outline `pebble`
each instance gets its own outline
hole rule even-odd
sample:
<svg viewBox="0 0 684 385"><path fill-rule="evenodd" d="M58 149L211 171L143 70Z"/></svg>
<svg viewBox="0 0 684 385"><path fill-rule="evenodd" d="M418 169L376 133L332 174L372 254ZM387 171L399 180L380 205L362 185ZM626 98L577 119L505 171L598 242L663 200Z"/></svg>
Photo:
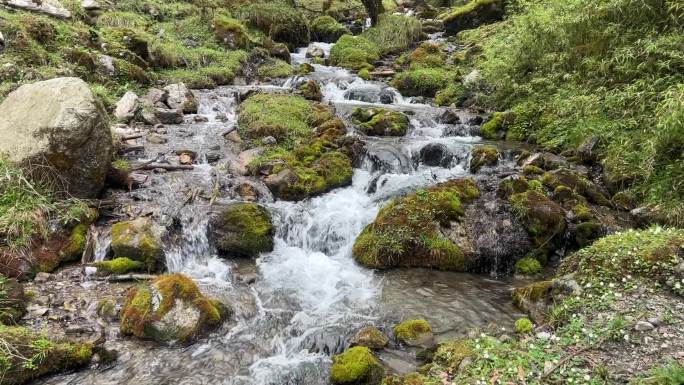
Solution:
<svg viewBox="0 0 684 385"><path fill-rule="evenodd" d="M547 332L540 332L536 335L538 339L545 340L549 340L551 337L551 333Z"/></svg>
<svg viewBox="0 0 684 385"><path fill-rule="evenodd" d="M648 331L654 329L654 325L652 323L645 321L638 321L635 326L634 329L637 331Z"/></svg>
<svg viewBox="0 0 684 385"><path fill-rule="evenodd" d="M51 279L51 274L49 273L44 272L41 272L37 273L34 279L35 282L40 283L46 282Z"/></svg>
<svg viewBox="0 0 684 385"><path fill-rule="evenodd" d="M273 145L277 143L276 139L272 136L268 136L262 139L263 144L268 145Z"/></svg>

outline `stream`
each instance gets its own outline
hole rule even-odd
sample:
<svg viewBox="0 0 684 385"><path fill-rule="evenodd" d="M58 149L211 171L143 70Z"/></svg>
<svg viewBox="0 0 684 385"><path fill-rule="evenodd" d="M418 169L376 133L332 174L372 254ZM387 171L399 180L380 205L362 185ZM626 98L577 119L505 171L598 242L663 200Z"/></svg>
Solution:
<svg viewBox="0 0 684 385"><path fill-rule="evenodd" d="M315 72L265 86L230 86L196 92L203 122L188 114L184 124L164 127L168 143L158 144L147 143L140 159L151 159L183 148L200 154L194 170L152 174L144 187L130 192L110 191L132 215L148 215L171 230L164 240L167 270L184 273L196 279L205 293L229 303L234 311L231 320L193 345L182 347L161 347L148 342L117 338L115 329L109 331L107 346L120 351L119 359L107 369L91 370L49 377L39 384L143 385L153 384L306 385L328 384L330 356L346 349L356 329L372 324L391 335L392 325L409 318L426 318L432 325L438 342L463 335L470 329L494 325L508 327L521 315L510 302L510 290L514 282L485 274L478 275L419 269L370 270L355 264L350 252L356 237L390 199L426 186L467 175L470 148L481 139L471 135L476 121L471 113L459 110L460 124L439 123L444 110L403 96L383 82L365 81L344 69L314 64ZM356 135L348 116L355 107L375 105L407 112L412 127L404 138L362 137L368 151L353 175L353 184L301 202L277 201L253 178L228 176L226 163L235 157L222 135L236 127L238 100L249 88L271 93L291 90L307 78L320 82L325 103L331 104L346 122L350 135ZM256 261L219 259L206 239L209 201L197 197L219 185L222 192L219 204L239 199L233 187L244 182L254 183L260 193L259 202L271 211L277 230L274 252L262 254ZM378 355L386 366L399 373L416 369L415 350L399 348L392 344ZM427 144L447 150L437 166L427 166L421 160L421 151ZM307 61L304 47L291 55L293 65ZM106 258L107 235L102 235L96 258ZM320 46L328 55L331 44L311 43ZM216 152L225 157L217 162L210 160ZM510 160L497 166L504 169L512 164Z"/></svg>

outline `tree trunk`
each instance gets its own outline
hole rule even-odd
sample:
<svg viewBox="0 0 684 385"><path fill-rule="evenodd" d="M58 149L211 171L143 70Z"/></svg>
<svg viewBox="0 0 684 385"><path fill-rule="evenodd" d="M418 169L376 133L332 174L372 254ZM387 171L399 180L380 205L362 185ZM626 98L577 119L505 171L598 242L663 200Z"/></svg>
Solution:
<svg viewBox="0 0 684 385"><path fill-rule="evenodd" d="M381 0L362 0L363 5L364 5L371 20L371 25L374 26L376 25L378 21L379 15L385 11Z"/></svg>

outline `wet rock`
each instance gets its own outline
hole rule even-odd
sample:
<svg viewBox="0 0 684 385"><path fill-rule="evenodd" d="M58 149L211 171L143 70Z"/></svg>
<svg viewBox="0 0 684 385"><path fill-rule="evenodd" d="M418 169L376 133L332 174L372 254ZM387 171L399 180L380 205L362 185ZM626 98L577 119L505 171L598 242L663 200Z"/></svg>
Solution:
<svg viewBox="0 0 684 385"><path fill-rule="evenodd" d="M372 349L382 349L388 344L389 340L387 336L374 326L367 326L357 331L353 338L350 341L352 346L363 346Z"/></svg>
<svg viewBox="0 0 684 385"><path fill-rule="evenodd" d="M193 118L194 122L199 123L208 122L209 119L205 116L199 115L195 115Z"/></svg>
<svg viewBox="0 0 684 385"><path fill-rule="evenodd" d="M272 251L274 246L274 227L269 213L265 208L253 203L234 203L223 208L211 216L208 227L208 233L211 244L217 249L222 256L251 258L256 257L259 253Z"/></svg>
<svg viewBox="0 0 684 385"><path fill-rule="evenodd" d="M217 162L221 159L221 154L218 152L208 152L205 154L205 158L206 160L209 164L213 164Z"/></svg>
<svg viewBox="0 0 684 385"><path fill-rule="evenodd" d="M525 192L512 195L509 199L514 211L525 226L532 239L534 246L540 250L545 250L547 253L553 251L562 239L566 228L565 213L562 207L548 198L543 194L535 190L530 190Z"/></svg>
<svg viewBox="0 0 684 385"><path fill-rule="evenodd" d="M390 78L396 75L396 71L390 67L386 66L382 66L378 67L369 73L372 78ZM385 89L382 91L390 91L389 89ZM389 103L384 103L387 104Z"/></svg>
<svg viewBox="0 0 684 385"><path fill-rule="evenodd" d="M0 323L8 325L13 324L20 320L22 316L26 313L26 299L24 289L22 284L15 279L6 278L0 279L0 293L2 293L2 301L0 305L2 308L2 312L0 312Z"/></svg>
<svg viewBox="0 0 684 385"><path fill-rule="evenodd" d="M598 137L594 136L590 136L589 138L585 139L582 143L578 148L577 153L581 160L586 163L592 163L596 161L598 156L597 152L598 150Z"/></svg>
<svg viewBox="0 0 684 385"><path fill-rule="evenodd" d="M315 45L310 45L312 46L309 46L306 52L306 57L313 58L321 58L325 57L325 53L323 49Z"/></svg>
<svg viewBox="0 0 684 385"><path fill-rule="evenodd" d="M383 104L393 104L395 101L395 94L392 90L385 88L380 92L379 97L379 102Z"/></svg>
<svg viewBox="0 0 684 385"><path fill-rule="evenodd" d="M240 143L243 141L242 140L239 134L236 130L235 130L226 134L225 137L228 141L235 143Z"/></svg>
<svg viewBox="0 0 684 385"><path fill-rule="evenodd" d="M111 56L105 55L98 55L97 58L99 65L104 69L105 73L111 77L114 77L118 75L118 71L114 65L114 60Z"/></svg>
<svg viewBox="0 0 684 385"><path fill-rule="evenodd" d="M258 190L250 183L241 183L237 188L237 192L240 197L244 200L250 202L255 202L258 200L259 194Z"/></svg>
<svg viewBox="0 0 684 385"><path fill-rule="evenodd" d="M455 111L451 109L447 109L440 115L439 120L439 122L445 124L456 124L460 123L460 118L456 111Z"/></svg>
<svg viewBox="0 0 684 385"><path fill-rule="evenodd" d="M138 95L131 91L127 91L122 97L115 105L114 115L118 120L122 122L127 123L134 119L140 108L139 98Z"/></svg>
<svg viewBox="0 0 684 385"><path fill-rule="evenodd" d="M434 336L430 325L425 319L419 319L415 320L409 320L401 323L394 327L394 332L397 339L403 343L410 346L415 346L430 347L434 342Z"/></svg>
<svg viewBox="0 0 684 385"><path fill-rule="evenodd" d="M524 176L520 175L510 175L502 180L499 184L497 191L497 195L499 198L508 199L511 195L526 192L529 188L529 182Z"/></svg>
<svg viewBox="0 0 684 385"><path fill-rule="evenodd" d="M339 385L349 384L368 385L378 385L381 383L385 373L384 369L378 360L368 348L360 346L353 347L341 354L333 356L333 363L330 374L330 380L332 384Z"/></svg>
<svg viewBox="0 0 684 385"><path fill-rule="evenodd" d="M443 31L445 27L444 22L440 21L442 20L428 19L430 20L422 20L422 26L423 32L428 33L428 34L435 33Z"/></svg>
<svg viewBox="0 0 684 385"><path fill-rule="evenodd" d="M268 175L264 180L264 182L272 193L277 196L280 196L286 193L291 185L297 183L298 179L297 175L293 171L289 169L284 169L277 173Z"/></svg>
<svg viewBox="0 0 684 385"><path fill-rule="evenodd" d="M224 113L218 113L215 115L215 119L221 122L226 122L229 120L228 116Z"/></svg>
<svg viewBox="0 0 684 385"><path fill-rule="evenodd" d="M31 165L33 176L39 179L54 177L53 172L59 176L60 182L70 194L77 197L88 198L96 196L102 189L112 156L112 143L111 134L104 110L85 82L77 78L56 78L50 80L24 85L8 95L0 106L0 138L0 151L8 154L11 162L26 166ZM38 165L50 166L50 175L42 174Z"/></svg>
<svg viewBox="0 0 684 385"><path fill-rule="evenodd" d="M147 135L146 134L145 139L149 142L155 144L164 144L168 142L167 138L159 134L155 133L151 133Z"/></svg>
<svg viewBox="0 0 684 385"><path fill-rule="evenodd" d="M169 95L168 91L160 89L154 88L149 88L147 94L143 98L144 103L151 107L160 108L168 108L167 102Z"/></svg>
<svg viewBox="0 0 684 385"><path fill-rule="evenodd" d="M262 143L265 145L273 145L277 144L277 140L272 136L267 136L262 139Z"/></svg>
<svg viewBox="0 0 684 385"><path fill-rule="evenodd" d="M62 19L67 19L71 17L71 12L61 4L61 2L57 0L44 0L40 1L28 0L5 0L1 3L6 6L44 14Z"/></svg>
<svg viewBox="0 0 684 385"><path fill-rule="evenodd" d="M458 7L443 16L440 16L440 20L444 23L446 35L454 35L463 30L476 28L480 25L497 21L502 19L504 14L504 5L502 0L486 0L484 1L472 1L468 7Z"/></svg>
<svg viewBox="0 0 684 385"><path fill-rule="evenodd" d="M165 87L164 90L168 92L168 97L166 103L170 109L180 110L186 114L192 114L197 113L198 107L198 103L194 95L187 87L184 83L179 83L177 84L172 84Z"/></svg>
<svg viewBox="0 0 684 385"><path fill-rule="evenodd" d="M529 284L525 286L514 289L512 296L514 304L529 315L531 320L537 324L543 324L549 307L553 303L552 292L552 281L542 281Z"/></svg>
<svg viewBox="0 0 684 385"><path fill-rule="evenodd" d="M183 111L178 109L160 108L154 108L154 115L161 123L166 124L180 124L184 122Z"/></svg>
<svg viewBox="0 0 684 385"><path fill-rule="evenodd" d="M290 52L287 45L283 43L276 43L271 47L270 52L271 56L282 60L290 64L291 58Z"/></svg>
<svg viewBox="0 0 684 385"><path fill-rule="evenodd" d="M478 172L481 167L490 167L494 166L498 163L499 155L498 149L494 146L484 145L482 146L478 146L473 149L471 154L470 167L470 171L474 173Z"/></svg>
<svg viewBox="0 0 684 385"><path fill-rule="evenodd" d="M308 80L303 84L298 89L302 96L306 99L314 101L321 101L323 97L320 86L316 81L312 80Z"/></svg>
<svg viewBox="0 0 684 385"><path fill-rule="evenodd" d="M444 144L436 143L430 143L420 149L419 156L420 162L426 165L434 167L448 167L451 163L453 159L453 155L449 150Z"/></svg>
<svg viewBox="0 0 684 385"><path fill-rule="evenodd" d="M160 276L154 282L141 284L133 287L129 290L126 303L121 311L121 324L120 329L122 334L169 344L190 342L202 334L220 325L230 314L229 309L218 301L204 296L194 282L186 276L181 274Z"/></svg>
<svg viewBox="0 0 684 385"><path fill-rule="evenodd" d="M466 120L466 124L469 125L474 126L482 124L482 123L484 120L482 116L477 115L475 116L470 117Z"/></svg>
<svg viewBox="0 0 684 385"><path fill-rule="evenodd" d="M247 150L240 153L236 159L230 163L229 168L232 174L245 176L250 174L249 166L252 161L264 153L265 149L264 147L259 147Z"/></svg>
<svg viewBox="0 0 684 385"><path fill-rule="evenodd" d="M196 153L191 151L177 151L177 152L179 159L179 163L183 165L189 165L194 163L196 157Z"/></svg>
<svg viewBox="0 0 684 385"><path fill-rule="evenodd" d="M111 248L115 257L126 257L136 261L144 262L147 271L151 272L156 269L158 261L162 258L163 252L160 241L162 229L157 226L148 218L141 217L131 221L118 222L112 226L112 235Z"/></svg>
<svg viewBox="0 0 684 385"><path fill-rule="evenodd" d="M541 153L536 153L524 158L518 163L523 167L532 165L540 168L544 170L553 170L563 166L567 166L567 161L563 157L547 152Z"/></svg>
<svg viewBox="0 0 684 385"><path fill-rule="evenodd" d="M611 206L610 201L597 185L592 182L580 173L571 169L563 167L544 174L542 181L545 185L552 189L556 189L561 186L567 187L574 192L586 197L590 201L596 204L604 206Z"/></svg>
<svg viewBox="0 0 684 385"><path fill-rule="evenodd" d="M373 108L358 108L353 111L352 116L354 124L358 125L359 129L367 135L386 136L401 136L405 135L408 129L409 123L408 117L403 113L382 108Z"/></svg>

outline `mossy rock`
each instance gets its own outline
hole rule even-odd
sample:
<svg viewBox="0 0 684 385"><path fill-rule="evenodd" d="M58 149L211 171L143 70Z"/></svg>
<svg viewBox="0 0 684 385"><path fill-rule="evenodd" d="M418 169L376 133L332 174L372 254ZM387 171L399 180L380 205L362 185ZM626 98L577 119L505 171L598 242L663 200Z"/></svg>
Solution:
<svg viewBox="0 0 684 385"><path fill-rule="evenodd" d="M532 332L534 328L534 324L527 318L522 318L515 321L514 328L515 332L519 334L528 334Z"/></svg>
<svg viewBox="0 0 684 385"><path fill-rule="evenodd" d="M357 108L353 111L352 116L354 123L358 125L359 129L367 135L382 136L404 136L408 130L409 124L409 119L404 113L387 109L371 107L372 108Z"/></svg>
<svg viewBox="0 0 684 385"><path fill-rule="evenodd" d="M548 306L551 302L553 287L553 281L541 281L539 282L535 282L522 287L516 288L513 290L512 295L513 303L519 308L524 311L534 320L539 323L544 321L548 310Z"/></svg>
<svg viewBox="0 0 684 385"><path fill-rule="evenodd" d="M295 73L294 67L293 67L288 63L280 59L275 59L265 63L257 69L257 74L260 78L264 79L273 78L283 78L291 76Z"/></svg>
<svg viewBox="0 0 684 385"><path fill-rule="evenodd" d="M380 384L385 374L385 370L378 360L368 348L360 346L356 346L349 349L341 354L333 356L333 364L331 370L330 379L333 384L337 385L341 384L358 385L376 385Z"/></svg>
<svg viewBox="0 0 684 385"><path fill-rule="evenodd" d="M545 185L552 189L557 188L561 186L565 186L569 188L574 192L585 197L590 201L596 204L604 206L610 206L611 204L610 200L604 195L596 185L584 176L573 170L566 168L560 168L543 174L542 181Z"/></svg>
<svg viewBox="0 0 684 385"><path fill-rule="evenodd" d="M225 256L250 258L258 256L261 252L271 252L274 247L274 228L271 217L267 209L254 203L235 203L229 205L210 218L209 225L209 238L220 254Z"/></svg>
<svg viewBox="0 0 684 385"><path fill-rule="evenodd" d="M97 269L98 275L107 275L116 274L114 275L126 274L133 271L138 271L142 270L146 267L142 262L134 260L124 257L119 257L112 260L98 261L93 264Z"/></svg>
<svg viewBox="0 0 684 385"><path fill-rule="evenodd" d="M483 137L490 140L501 139L505 136L507 128L510 125L514 122L515 118L514 114L511 112L494 112L489 120L480 127L480 132Z"/></svg>
<svg viewBox="0 0 684 385"><path fill-rule="evenodd" d="M159 261L163 258L163 253L158 232L154 225L150 219L141 217L134 220L116 223L112 227L112 238L111 247L115 257L126 257L144 263L146 270L151 272L155 270Z"/></svg>
<svg viewBox="0 0 684 385"><path fill-rule="evenodd" d="M258 29L274 41L285 43L292 49L308 44L310 40L310 35L309 24L304 14L299 11L285 2L254 2L241 8L239 14L241 20L250 27Z"/></svg>
<svg viewBox="0 0 684 385"><path fill-rule="evenodd" d="M3 376L2 384L15 385L26 383L44 375L85 366L90 362L93 353L91 344L54 341L42 334L37 333L21 326L8 326L0 325L0 338L3 342L5 351L13 354L2 354L0 362Z"/></svg>
<svg viewBox="0 0 684 385"><path fill-rule="evenodd" d="M467 358L472 357L475 353L473 349L472 341L468 340L456 340L440 344L434 355L434 362L448 369L449 371L454 372L458 370L463 360Z"/></svg>
<svg viewBox="0 0 684 385"><path fill-rule="evenodd" d="M377 46L366 38L360 36L342 35L331 49L329 60L331 65L357 70L365 68L373 68L373 65L380 57Z"/></svg>
<svg viewBox="0 0 684 385"><path fill-rule="evenodd" d="M250 45L250 41L247 29L240 21L224 15L216 15L211 23L216 41L228 49L232 50L246 48Z"/></svg>
<svg viewBox="0 0 684 385"><path fill-rule="evenodd" d="M73 262L81 259L83 252L85 248L87 239L88 227L86 224L78 224L72 229L68 240L65 246L59 252L61 260L64 262Z"/></svg>
<svg viewBox="0 0 684 385"><path fill-rule="evenodd" d="M439 16L438 19L444 22L445 28L446 35L454 35L463 30L476 28L482 24L491 23L502 19L504 15L504 1L500 0L473 0L464 5L456 7Z"/></svg>
<svg viewBox="0 0 684 385"><path fill-rule="evenodd" d="M207 298L200 291L197 285L187 276L178 273L170 275L161 276L151 283L143 283L128 290L126 303L121 311L121 322L120 329L122 334L169 344L190 342L202 334L220 325L229 314L229 310L219 301Z"/></svg>
<svg viewBox="0 0 684 385"><path fill-rule="evenodd" d="M315 72L315 68L311 64L307 63L301 63L297 72L301 75L306 75L310 73Z"/></svg>
<svg viewBox="0 0 684 385"><path fill-rule="evenodd" d="M498 163L499 157L499 153L498 149L494 146L488 145L484 145L480 146L477 146L473 149L471 154L470 169L471 172L475 173L483 167L490 167L494 166Z"/></svg>
<svg viewBox="0 0 684 385"><path fill-rule="evenodd" d="M515 267L515 273L523 275L539 275L542 271L542 266L540 262L535 258L529 256L524 258L523 258L516 262Z"/></svg>
<svg viewBox="0 0 684 385"><path fill-rule="evenodd" d="M22 284L15 279L0 275L0 324L15 324L26 313L26 297Z"/></svg>
<svg viewBox="0 0 684 385"><path fill-rule="evenodd" d="M423 189L391 202L381 209L374 222L368 225L357 238L353 247L353 256L358 263L367 267L382 269L396 266L409 267L433 267L445 270L467 271L468 267L463 252L459 246L439 232L439 225L449 226L451 221L457 221L463 213L462 204L479 197L479 190L473 179L458 179L439 184L427 189Z"/></svg>
<svg viewBox="0 0 684 385"><path fill-rule="evenodd" d="M372 349L382 349L388 344L389 340L387 336L381 331L373 326L367 326L357 331L353 338L352 337L351 344L354 346L363 346Z"/></svg>
<svg viewBox="0 0 684 385"><path fill-rule="evenodd" d="M412 372L402 376L396 375L391 376L387 377L383 380L382 385L426 385L430 383L427 377L422 374L416 372Z"/></svg>
<svg viewBox="0 0 684 385"><path fill-rule="evenodd" d="M324 15L326 16L320 16L314 19L311 24L311 37L313 41L317 41L329 43L334 43L342 36L349 33L349 31L346 27L330 16Z"/></svg>
<svg viewBox="0 0 684 385"><path fill-rule="evenodd" d="M405 96L415 96L434 97L439 90L443 89L446 85L454 80L454 75L444 68L420 68L413 68L398 74L391 84L395 87Z"/></svg>
<svg viewBox="0 0 684 385"><path fill-rule="evenodd" d="M443 51L441 46L433 42L423 42L405 58L412 67L433 67L437 68L445 66L447 56Z"/></svg>
<svg viewBox="0 0 684 385"><path fill-rule="evenodd" d="M304 98L308 100L320 102L323 97L320 86L316 81L312 80L308 80L299 87L298 89L301 94Z"/></svg>
<svg viewBox="0 0 684 385"><path fill-rule="evenodd" d="M573 232L573 236L575 244L580 248L591 245L590 244L594 241L600 238L605 235L605 231L604 226L599 223L593 222L584 222L576 225Z"/></svg>
<svg viewBox="0 0 684 385"><path fill-rule="evenodd" d="M503 179L499 184L497 191L497 196L501 198L506 199L512 195L525 192L530 189L529 182L525 176L519 175L512 175Z"/></svg>
<svg viewBox="0 0 684 385"><path fill-rule="evenodd" d="M565 212L562 207L548 198L542 193L535 190L530 190L525 192L512 195L509 199L515 214L522 221L531 237L536 248L543 252L547 253L553 250L558 242L563 239L564 233L566 229Z"/></svg>
<svg viewBox="0 0 684 385"><path fill-rule="evenodd" d="M396 338L403 343L412 346L428 346L433 343L434 337L430 324L425 319L418 319L414 320L407 320L395 326L394 331Z"/></svg>

